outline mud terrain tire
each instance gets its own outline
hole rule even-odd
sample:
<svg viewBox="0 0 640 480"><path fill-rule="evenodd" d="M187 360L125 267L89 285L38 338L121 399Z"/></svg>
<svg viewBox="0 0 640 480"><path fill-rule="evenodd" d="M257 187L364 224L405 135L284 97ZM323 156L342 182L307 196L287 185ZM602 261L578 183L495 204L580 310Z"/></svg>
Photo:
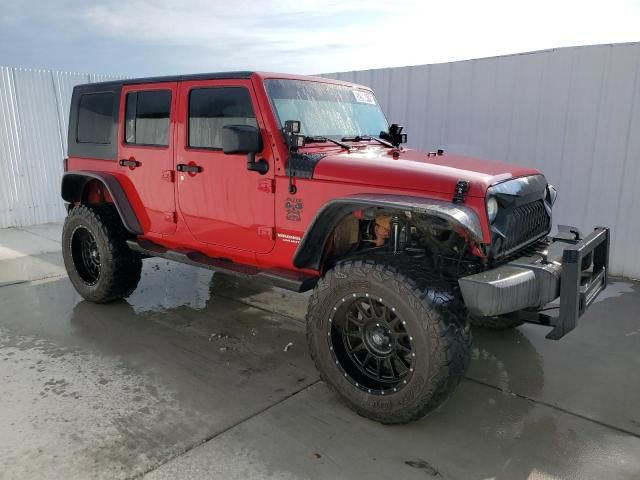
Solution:
<svg viewBox="0 0 640 480"><path fill-rule="evenodd" d="M136 288L140 279L142 266L141 256L127 248L126 240L130 235L126 232L114 207L109 205L101 205L95 206L81 205L71 209L64 223L62 237L62 250L65 266L70 280L80 295L87 300L96 303L106 303L129 296Z"/></svg>
<svg viewBox="0 0 640 480"><path fill-rule="evenodd" d="M406 263L396 256L371 259L351 259L338 264L320 279L310 300L307 316L307 340L312 357L323 380L340 394L344 401L360 415L385 424L405 423L420 418L442 404L460 382L470 362L472 336L463 304L451 285L443 281L421 263ZM350 329L354 320L363 325L356 332L368 332L367 324L373 321L374 336L362 333L362 341L367 351L364 355L387 354L385 342L380 351L374 340L381 337L388 340L388 350L395 343L405 342L398 351L412 359L403 377L398 375L399 382L383 383L384 377L375 357L377 383L369 377L371 360L362 363L352 355L361 355L362 346L358 353L350 354L352 333L338 333ZM397 359L392 359L382 371L389 378L402 366ZM384 334L377 323L377 318L389 318L393 319L383 325L394 325ZM354 314L349 302L361 313ZM409 344L410 353L405 352Z"/></svg>

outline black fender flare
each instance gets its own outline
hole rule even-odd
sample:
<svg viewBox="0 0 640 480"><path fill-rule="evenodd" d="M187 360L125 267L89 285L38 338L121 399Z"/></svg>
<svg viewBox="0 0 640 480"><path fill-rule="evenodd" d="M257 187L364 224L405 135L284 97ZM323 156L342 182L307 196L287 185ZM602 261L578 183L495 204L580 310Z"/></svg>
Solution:
<svg viewBox="0 0 640 480"><path fill-rule="evenodd" d="M102 172L76 171L78 172L68 172L63 175L61 186L61 195L64 201L71 204L82 201L82 193L87 183L92 180L97 180L102 183L112 198L117 211L121 219L126 230L135 235L143 235L142 229L139 221L120 183L113 174Z"/></svg>
<svg viewBox="0 0 640 480"><path fill-rule="evenodd" d="M352 196L334 199L323 205L316 214L306 231L293 257L293 265L298 268L307 268L320 271L326 244L330 236L342 218L348 214L360 208L373 207L382 207L403 210L418 214L424 214L441 218L467 231L471 239L481 244L483 236L480 219L474 210L467 206L435 199L399 195L377 194L357 194Z"/></svg>

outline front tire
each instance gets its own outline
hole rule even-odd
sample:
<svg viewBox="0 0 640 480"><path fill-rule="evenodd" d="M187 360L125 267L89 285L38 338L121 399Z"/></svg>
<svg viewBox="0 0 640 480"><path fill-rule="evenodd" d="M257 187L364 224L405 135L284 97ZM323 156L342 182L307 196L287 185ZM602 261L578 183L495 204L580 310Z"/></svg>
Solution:
<svg viewBox="0 0 640 480"><path fill-rule="evenodd" d="M62 249L65 266L70 280L80 295L87 300L96 303L106 303L129 296L136 288L141 276L142 262L138 254L130 250L126 244L127 234L115 209L110 205L81 205L71 209L64 223L62 237Z"/></svg>
<svg viewBox="0 0 640 480"><path fill-rule="evenodd" d="M471 333L461 301L450 286L422 264L403 264L401 257L386 257L378 259L351 260L338 264L319 281L311 298L307 318L307 339L311 354L323 380L337 391L346 403L362 416L387 424L404 423L420 418L443 403L462 379L470 361Z"/></svg>

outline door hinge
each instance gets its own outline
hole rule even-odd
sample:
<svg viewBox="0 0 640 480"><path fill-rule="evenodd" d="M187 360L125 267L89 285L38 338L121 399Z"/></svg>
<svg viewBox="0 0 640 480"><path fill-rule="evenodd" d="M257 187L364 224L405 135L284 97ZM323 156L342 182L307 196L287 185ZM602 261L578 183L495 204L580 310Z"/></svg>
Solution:
<svg viewBox="0 0 640 480"><path fill-rule="evenodd" d="M259 180L258 181L258 190L263 191L267 193L274 193L275 189L275 184L273 179L261 179Z"/></svg>
<svg viewBox="0 0 640 480"><path fill-rule="evenodd" d="M273 227L263 226L258 226L258 236L272 240L274 239L274 231Z"/></svg>
<svg viewBox="0 0 640 480"><path fill-rule="evenodd" d="M164 212L164 217L165 221L173 223L177 223L177 213L174 211L170 211L172 212Z"/></svg>
<svg viewBox="0 0 640 480"><path fill-rule="evenodd" d="M163 170L162 172L162 176L163 180L170 182L175 182L175 172L172 170Z"/></svg>

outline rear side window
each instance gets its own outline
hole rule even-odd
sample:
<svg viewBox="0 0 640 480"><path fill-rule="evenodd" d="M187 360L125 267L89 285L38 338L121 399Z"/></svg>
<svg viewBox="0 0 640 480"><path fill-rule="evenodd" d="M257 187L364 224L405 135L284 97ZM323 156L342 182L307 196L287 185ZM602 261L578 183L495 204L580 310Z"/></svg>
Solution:
<svg viewBox="0 0 640 480"><path fill-rule="evenodd" d="M125 142L131 144L159 146L167 146L169 142L169 122L171 103L171 92L164 90L132 92L127 95L126 102Z"/></svg>
<svg viewBox="0 0 640 480"><path fill-rule="evenodd" d="M196 148L222 149L222 128L226 125L248 125L257 127L256 119L249 93L244 87L223 87L221 88L205 88L191 90L189 97L189 117L188 122L189 146Z"/></svg>
<svg viewBox="0 0 640 480"><path fill-rule="evenodd" d="M78 109L78 118L76 136L77 143L107 144L111 143L111 132L113 119L114 95L112 92L97 93L85 94L80 97Z"/></svg>

